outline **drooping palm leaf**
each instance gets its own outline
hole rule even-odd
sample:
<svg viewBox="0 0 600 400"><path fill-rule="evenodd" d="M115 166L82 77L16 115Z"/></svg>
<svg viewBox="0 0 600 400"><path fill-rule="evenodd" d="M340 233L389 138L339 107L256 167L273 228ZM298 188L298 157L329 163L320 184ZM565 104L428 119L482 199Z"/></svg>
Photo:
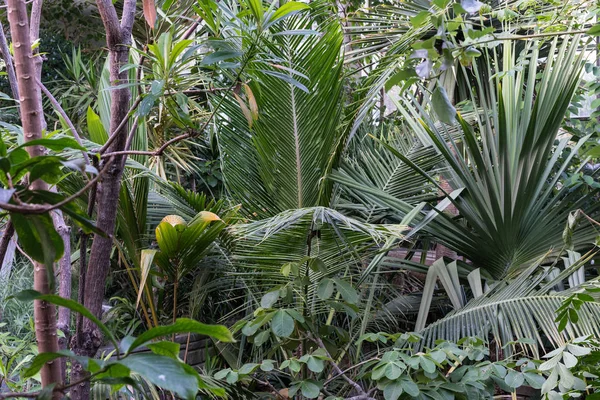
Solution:
<svg viewBox="0 0 600 400"><path fill-rule="evenodd" d="M568 340L590 335L597 337L600 333L600 328L596 322L600 316L600 302L590 302L583 305L578 313L579 319L578 323L569 325L564 331L559 331L555 311L581 286L575 286L563 291L554 291L556 285L562 282L592 257L589 253L576 263L567 267L559 274L551 278L551 269L539 267L543 257L520 274L513 274L501 281L493 283L492 288L482 295L469 301L465 306L456 309L443 318L432 323L419 333L424 336L421 345L433 347L435 340L442 339L456 341L463 337L476 336L493 338L498 346L508 351L521 346L539 357L539 348L552 348L562 345ZM591 287L600 287L600 283L595 279L585 284Z"/></svg>

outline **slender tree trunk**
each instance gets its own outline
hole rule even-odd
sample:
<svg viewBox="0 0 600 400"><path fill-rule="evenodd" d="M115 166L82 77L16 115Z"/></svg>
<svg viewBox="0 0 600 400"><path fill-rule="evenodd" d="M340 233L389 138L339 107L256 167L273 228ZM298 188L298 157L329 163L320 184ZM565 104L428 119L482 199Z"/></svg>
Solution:
<svg viewBox="0 0 600 400"><path fill-rule="evenodd" d="M13 44L17 80L20 96L20 108L25 142L41 138L42 131L41 116L42 112L40 94L35 78L36 70L34 58L32 53L26 2L22 0L8 0L8 17ZM39 352L58 352L58 342L56 332L56 311L55 306L44 301L35 300L34 305L34 315L36 336ZM46 386L53 383L62 383L62 376L59 361L46 363L42 368L41 373L42 385ZM42 293L50 292L45 264L40 263L34 263L34 289ZM31 157L44 155L44 148L40 146L28 146L27 150ZM47 184L39 179L30 184L33 190L47 190ZM60 398L60 393L56 393L55 398Z"/></svg>
<svg viewBox="0 0 600 400"><path fill-rule="evenodd" d="M122 176L126 156L118 156L105 160L111 166L97 187L97 226L110 236L106 237L95 235L92 244L85 278L84 297L84 304L96 317L101 315L106 279L109 271L111 251ZM97 0L98 9L105 27L109 57L110 81L114 87L128 82L128 72L120 69L129 62L129 49L136 4L135 0L125 0L122 17L120 22L111 0ZM115 131L123 119L127 117L131 95L128 86L111 90L111 112L110 129L111 135L118 135L107 150L108 152L123 151L127 140L127 129ZM93 356L102 342L102 335L94 324L86 319L83 323L82 332L77 332L78 354ZM73 388L71 395L73 400L87 400L89 396L89 382ZM79 379L86 375L79 365L73 370L72 381Z"/></svg>
<svg viewBox="0 0 600 400"><path fill-rule="evenodd" d="M7 75L11 89L13 97L13 99L18 100L19 96L17 80L8 44L1 21L0 22L0 53L1 53L6 66Z"/></svg>
<svg viewBox="0 0 600 400"><path fill-rule="evenodd" d="M56 211L51 215L56 229L63 241L64 245L64 253L59 263L58 273L59 291L60 296L67 299L71 299L71 241L70 236L71 228L66 225L62 212ZM59 338L58 343L61 350L67 349L70 336L70 325L71 317L70 310L65 307L60 307L58 311L58 319L57 328L63 333L63 337ZM63 382L66 378L66 359L61 358L61 371Z"/></svg>

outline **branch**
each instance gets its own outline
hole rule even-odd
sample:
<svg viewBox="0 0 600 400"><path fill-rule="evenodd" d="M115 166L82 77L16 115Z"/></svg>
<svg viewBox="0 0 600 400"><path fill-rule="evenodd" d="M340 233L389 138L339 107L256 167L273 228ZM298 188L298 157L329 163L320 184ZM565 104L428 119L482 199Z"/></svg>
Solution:
<svg viewBox="0 0 600 400"><path fill-rule="evenodd" d="M112 162L107 162L103 169L79 191L72 195L55 204L51 205L23 204L18 205L7 203L0 203L0 208L10 212L25 214L43 214L61 207L76 199L82 195L97 182L108 169Z"/></svg>
<svg viewBox="0 0 600 400"><path fill-rule="evenodd" d="M17 79L8 44L1 21L0 22L0 53L2 54L6 67L8 80L12 91L13 99L19 100L19 95Z"/></svg>
<svg viewBox="0 0 600 400"><path fill-rule="evenodd" d="M322 340L318 337L314 337L313 339L319 346L321 348L326 352L326 354L330 359L330 363L335 371L336 371L338 376L342 376L359 394L359 396L350 399L356 400L360 400L358 399L365 400L370 399L369 395L365 391L359 384L347 376L341 369L335 361L325 346Z"/></svg>
<svg viewBox="0 0 600 400"><path fill-rule="evenodd" d="M52 94L45 86L42 82L36 79L37 83L40 87L43 93L47 96L51 103L66 122L74 137L79 145L83 146L83 142L74 125L68 116L65 111L57 100ZM87 165L90 165L90 161L88 156L86 152L82 150L83 157Z"/></svg>
<svg viewBox="0 0 600 400"><path fill-rule="evenodd" d="M104 25L106 31L107 43L109 49L114 50L115 47L121 43L121 28L118 16L117 15L116 10L111 0L96 0L97 7Z"/></svg>
<svg viewBox="0 0 600 400"><path fill-rule="evenodd" d="M137 108L141 101L143 97L138 96L128 111L126 116L120 123L115 130L108 139L107 142L96 152L101 154L105 152L110 146L117 136L121 129L126 125L129 120L130 114Z"/></svg>
<svg viewBox="0 0 600 400"><path fill-rule="evenodd" d="M127 35L131 34L135 17L136 5L136 0L125 0L123 7L121 22L120 26L122 31Z"/></svg>

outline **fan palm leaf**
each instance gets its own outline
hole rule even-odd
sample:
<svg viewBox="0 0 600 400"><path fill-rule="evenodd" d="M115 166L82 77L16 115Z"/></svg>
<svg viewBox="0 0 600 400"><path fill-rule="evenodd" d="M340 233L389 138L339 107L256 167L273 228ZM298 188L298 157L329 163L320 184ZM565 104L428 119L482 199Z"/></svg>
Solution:
<svg viewBox="0 0 600 400"><path fill-rule="evenodd" d="M421 136L428 136L433 146L443 156L444 177L456 188L464 188L462 194L452 202L459 211L460 219L443 214L425 228L442 243L463 255L494 277L500 278L513 268L521 268L540 257L550 248L558 249L563 246L563 231L570 212L582 208L589 213L597 210L598 206L593 200L594 192L584 192L580 186L561 185L558 180L568 168L576 168L574 158L587 137L572 144L571 152L566 151L571 137L560 132L560 127L571 97L579 81L583 65L583 54L577 52L580 38L553 40L549 58L539 58L539 43L530 43L518 53L514 43L504 43L502 60L494 74L491 70L485 72L494 78L489 82L482 81L480 72L474 67L478 87L473 88L475 92L487 84L492 97L481 96L472 98L480 108L472 125L459 115L460 136L456 138L449 134L447 125L434 122L437 118L412 99L405 97L401 99L399 109L408 125ZM578 230L573 237L573 245L580 248L588 245L596 235L592 225ZM437 178L396 150L387 146L400 159L437 184Z"/></svg>

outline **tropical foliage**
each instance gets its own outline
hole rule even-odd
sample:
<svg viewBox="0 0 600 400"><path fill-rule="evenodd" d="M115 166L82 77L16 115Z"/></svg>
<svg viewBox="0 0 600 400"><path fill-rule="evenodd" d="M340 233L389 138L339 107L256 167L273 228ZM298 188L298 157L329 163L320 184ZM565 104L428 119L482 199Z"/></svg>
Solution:
<svg viewBox="0 0 600 400"><path fill-rule="evenodd" d="M98 1L88 9L63 5L45 8L40 1L8 0L5 14L0 7L0 65L8 83L0 85L0 203L3 232L0 242L0 398L81 399L181 398L376 399L486 399L504 395L556 399L598 396L600 285L596 266L599 224L598 138L598 5L591 1L523 1L425 0L357 2L229 0L169 1ZM103 35L71 33L54 8L66 7L77 18L90 14ZM55 40L65 41L62 57L44 57Z"/></svg>

